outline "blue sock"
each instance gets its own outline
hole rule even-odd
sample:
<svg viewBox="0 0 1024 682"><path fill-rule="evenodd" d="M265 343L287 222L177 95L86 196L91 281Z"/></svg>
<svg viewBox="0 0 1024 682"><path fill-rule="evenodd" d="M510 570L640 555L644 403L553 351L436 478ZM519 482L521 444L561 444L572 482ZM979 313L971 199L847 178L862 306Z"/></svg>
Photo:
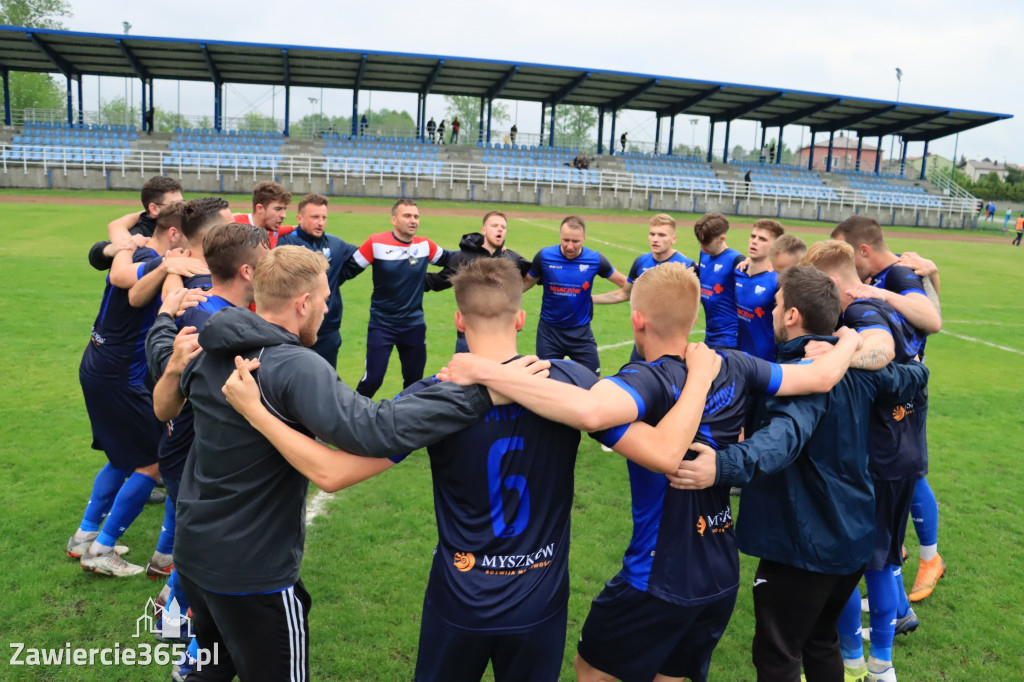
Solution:
<svg viewBox="0 0 1024 682"><path fill-rule="evenodd" d="M173 550L174 538L176 525L175 516L175 508L172 500L169 495L165 501L165 515L157 545L156 551L165 554L171 554Z"/></svg>
<svg viewBox="0 0 1024 682"><path fill-rule="evenodd" d="M103 520L109 513L118 492L125 480L131 474L130 470L116 469L108 462L96 475L91 496L80 524L80 530L88 532L97 532Z"/></svg>
<svg viewBox="0 0 1024 682"><path fill-rule="evenodd" d="M938 511L936 499L926 479L922 477L918 479L916 484L911 507L911 514L920 545L936 545L938 541Z"/></svg>
<svg viewBox="0 0 1024 682"><path fill-rule="evenodd" d="M97 539L97 543L108 546L114 546L116 542L140 513L144 507L155 485L155 479L137 472L133 472L116 496L108 517Z"/></svg>
<svg viewBox="0 0 1024 682"><path fill-rule="evenodd" d="M894 638L897 600L891 565L886 565L880 570L866 570L865 575L868 591L870 612L869 617L871 628L871 655L878 660L891 661L891 652Z"/></svg>
<svg viewBox="0 0 1024 682"><path fill-rule="evenodd" d="M892 566L892 572L896 602L896 617L899 618L906 616L910 606L902 576L902 571L900 566Z"/></svg>
<svg viewBox="0 0 1024 682"><path fill-rule="evenodd" d="M838 631L842 656L846 660L853 660L863 657L863 643L861 633L862 622L861 611L861 597L859 590L855 589L840 615L837 627Z"/></svg>
<svg viewBox="0 0 1024 682"><path fill-rule="evenodd" d="M168 581L171 589L167 599L169 604L172 599L176 599L182 614L187 614L190 605L184 590L182 589L176 569L172 571Z"/></svg>

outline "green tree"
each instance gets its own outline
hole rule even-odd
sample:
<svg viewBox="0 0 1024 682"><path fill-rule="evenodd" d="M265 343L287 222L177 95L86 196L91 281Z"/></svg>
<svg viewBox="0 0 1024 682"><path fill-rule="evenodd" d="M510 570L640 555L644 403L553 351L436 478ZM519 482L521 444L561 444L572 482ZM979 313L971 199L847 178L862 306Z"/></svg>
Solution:
<svg viewBox="0 0 1024 682"><path fill-rule="evenodd" d="M125 98L122 97L111 100L107 100L102 103L100 107L100 124L125 125L133 125L140 126L140 111L134 106L128 107Z"/></svg>
<svg viewBox="0 0 1024 682"><path fill-rule="evenodd" d="M185 116L177 113L159 108L155 108L154 115L154 126L156 131L161 132L172 132L177 128L191 127Z"/></svg>
<svg viewBox="0 0 1024 682"><path fill-rule="evenodd" d="M63 0L1 0L0 5L0 23L9 25L48 29L67 29L60 18L72 16L70 3Z"/></svg>
<svg viewBox="0 0 1024 682"><path fill-rule="evenodd" d="M475 143L484 132L478 130L480 114L480 99L472 96L445 96L446 114L446 138L450 133L450 121L457 116L460 122L460 141L466 143ZM508 106L500 102L493 102L491 109L491 118L492 136L497 131L503 130L506 123L510 122L510 116ZM483 126L486 128L486 118ZM499 133L498 137L503 137Z"/></svg>
<svg viewBox="0 0 1024 682"><path fill-rule="evenodd" d="M555 143L559 146L589 147L594 138L591 134L597 124L598 116L596 108L587 106L567 106L556 107L555 130Z"/></svg>
<svg viewBox="0 0 1024 682"><path fill-rule="evenodd" d="M26 109L55 109L63 107L66 101L64 88L47 74L39 73L11 72L10 77L11 111L22 111ZM70 4L62 0L0 0L0 24L49 29L62 29L67 28L58 18L71 16Z"/></svg>
<svg viewBox="0 0 1024 682"><path fill-rule="evenodd" d="M256 111L249 111L241 117L241 121L238 124L238 130L247 131L277 131L277 122L271 117Z"/></svg>
<svg viewBox="0 0 1024 682"><path fill-rule="evenodd" d="M25 109L60 109L66 105L66 96L65 91L52 77L47 74L19 72L11 72L10 77L11 111L21 111Z"/></svg>

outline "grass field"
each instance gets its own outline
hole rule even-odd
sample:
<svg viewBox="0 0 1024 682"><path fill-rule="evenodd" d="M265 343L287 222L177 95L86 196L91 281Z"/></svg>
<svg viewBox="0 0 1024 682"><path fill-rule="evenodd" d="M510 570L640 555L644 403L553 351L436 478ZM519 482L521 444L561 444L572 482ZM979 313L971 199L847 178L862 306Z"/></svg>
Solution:
<svg viewBox="0 0 1024 682"><path fill-rule="evenodd" d="M82 573L63 553L64 542L78 523L103 455L90 449L90 433L76 372L103 289L103 276L89 268L84 255L92 242L104 236L106 223L129 207L2 203L8 238L0 248L0 372L4 389L0 402L0 591L0 641L40 648L136 646L135 621L160 586L141 577L116 581ZM941 505L940 548L949 572L932 597L916 607L922 628L896 643L895 657L901 680L1024 680L1024 555L1023 420L1020 414L1024 360L1024 320L1018 287L1024 250L1011 248L1008 241L977 243L932 240L932 231L921 231L917 238L891 240L893 250L916 250L935 260L941 267L944 331L928 341L928 361L932 371L929 430L932 470L929 479ZM313 680L400 680L412 678L423 593L435 538L428 460L420 453L376 479L335 495L309 530L302 578L315 600L310 619ZM617 570L630 533L628 484L623 461L584 437L579 454L571 563L572 591L563 680L574 679L571 655L590 601ZM753 624L750 590L754 561L745 556L737 609L712 663L713 680L754 680L749 651ZM617 213L588 224L589 243L624 271L646 247L646 214ZM367 274L343 286L345 305L339 375L353 386L361 375L371 278ZM10 648L0 667L2 680L161 680L170 676L166 666L32 668L9 666ZM627 306L598 307L594 328L607 374L629 358L630 336ZM428 371L442 365L454 348L451 291L427 295ZM527 256L556 241L557 222L526 215L510 220L509 245ZM452 249L461 234L478 229L478 218L431 216L432 209L466 206L423 202L421 233ZM144 563L154 548L163 510L149 507L124 536L132 560ZM334 213L327 230L353 243L389 226L382 215ZM540 291L526 294L527 326L521 335L520 350L532 349ZM394 395L401 387L396 358L380 396ZM916 571L916 537L908 533L908 584ZM696 251L691 231L682 229L677 247L692 257ZM786 225L809 242L822 236L801 231L822 224ZM735 230L731 245L745 249L746 230ZM69 196L126 197L131 195L74 193Z"/></svg>

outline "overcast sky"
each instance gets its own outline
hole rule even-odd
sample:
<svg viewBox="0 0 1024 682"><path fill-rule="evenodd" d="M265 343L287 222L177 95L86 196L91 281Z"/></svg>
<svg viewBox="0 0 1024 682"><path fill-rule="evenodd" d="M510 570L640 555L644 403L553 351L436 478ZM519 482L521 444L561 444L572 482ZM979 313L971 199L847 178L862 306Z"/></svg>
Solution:
<svg viewBox="0 0 1024 682"><path fill-rule="evenodd" d="M132 23L131 34L305 45L523 61L738 83L888 100L897 98L896 66L904 71L899 96L901 102L1010 114L1016 118L960 134L958 154L1024 164L1024 3L1020 0L976 0L968 4L951 0L862 0L856 3L744 0L710 2L641 0L631 2L530 0L480 3L407 1L323 3L295 0L289 3L180 0L172 4L138 1L115 7L109 0L71 0L74 16L64 21L72 30L121 34L123 20ZM283 116L282 88L231 86L227 96L228 116L240 115L251 108ZM181 113L209 114L212 110L212 86L181 84ZM632 140L654 140L654 114L621 112L617 130L629 130ZM85 78L85 107L94 110L98 88L104 100L123 94L124 80ZM522 103L510 107L523 134L539 129L539 105ZM676 142L706 144L707 126L703 118L694 130L680 117L676 124ZM415 95L373 94L372 107L415 110ZM351 112L351 91L325 92L325 113L346 114ZM292 121L314 110L307 97L319 97L319 91L292 89ZM173 110L178 107L178 87L171 82L156 82L156 105ZM752 123L734 123L730 145L754 146L757 133ZM792 148L810 140L805 129L788 127L785 140ZM951 137L933 142L929 151L951 157L955 140ZM445 113L441 97L428 99L428 114L440 119ZM920 156L922 143L912 143L908 155ZM722 131L716 134L716 150L722 143Z"/></svg>

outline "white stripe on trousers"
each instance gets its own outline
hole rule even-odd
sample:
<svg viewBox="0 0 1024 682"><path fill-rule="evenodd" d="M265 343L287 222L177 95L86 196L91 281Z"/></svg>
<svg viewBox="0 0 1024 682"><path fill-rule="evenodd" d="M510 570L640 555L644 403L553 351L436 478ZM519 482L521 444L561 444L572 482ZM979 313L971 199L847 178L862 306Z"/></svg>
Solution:
<svg viewBox="0 0 1024 682"><path fill-rule="evenodd" d="M285 614L287 619L289 635L291 682L306 682L307 678L305 647L304 617L302 604L295 594L294 586L281 592Z"/></svg>

